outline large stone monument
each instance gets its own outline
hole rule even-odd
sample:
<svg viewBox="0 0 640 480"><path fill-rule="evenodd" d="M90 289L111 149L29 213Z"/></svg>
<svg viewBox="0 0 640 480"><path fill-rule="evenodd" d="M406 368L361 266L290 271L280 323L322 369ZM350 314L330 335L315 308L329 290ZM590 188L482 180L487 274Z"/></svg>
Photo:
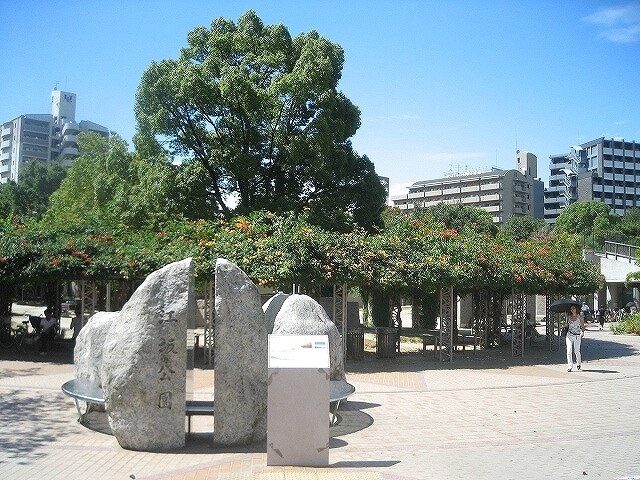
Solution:
<svg viewBox="0 0 640 480"><path fill-rule="evenodd" d="M101 375L109 423L115 437L123 448L146 451L165 451L183 447L185 443L186 351L187 318L194 315L195 306L192 264L191 258L165 266L148 276L114 319L104 343Z"/></svg>
<svg viewBox="0 0 640 480"><path fill-rule="evenodd" d="M74 349L74 355L75 377L81 379L86 379L96 383L102 386L102 381L101 374L104 342L111 327L119 315L119 312L97 312L89 318L87 324L83 327L78 335Z"/></svg>
<svg viewBox="0 0 640 480"><path fill-rule="evenodd" d="M216 264L215 283L215 364L214 390L215 394L214 442L223 445L239 445L255 443L266 438L267 418L267 336L260 296L257 288L240 268L225 259L218 259Z"/></svg>
<svg viewBox="0 0 640 480"><path fill-rule="evenodd" d="M330 361L330 380L345 380L344 362L342 340L336 326L329 318L325 310L317 301L306 295L293 294L287 297L280 308L274 321L273 334L282 335L328 335L329 339Z"/></svg>

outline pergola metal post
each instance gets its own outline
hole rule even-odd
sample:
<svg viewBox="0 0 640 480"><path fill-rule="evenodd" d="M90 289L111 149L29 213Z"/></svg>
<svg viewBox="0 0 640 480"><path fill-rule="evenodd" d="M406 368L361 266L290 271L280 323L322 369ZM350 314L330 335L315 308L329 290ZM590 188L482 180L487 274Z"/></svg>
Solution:
<svg viewBox="0 0 640 480"><path fill-rule="evenodd" d="M526 295L522 292L517 292L513 291L511 300L512 308L511 328L512 334L512 356L523 356L524 350L526 311Z"/></svg>
<svg viewBox="0 0 640 480"><path fill-rule="evenodd" d="M440 361L451 361L453 349L454 318L453 313L454 313L453 302L454 301L453 286L445 287L440 290Z"/></svg>
<svg viewBox="0 0 640 480"><path fill-rule="evenodd" d="M400 337L402 329L402 321L401 316L402 304L401 295L395 293L390 296L390 308L391 316L390 314L391 327L396 328L396 351L400 354Z"/></svg>
<svg viewBox="0 0 640 480"><path fill-rule="evenodd" d="M107 312L111 312L111 282L109 279L106 284L106 303L105 308Z"/></svg>
<svg viewBox="0 0 640 480"><path fill-rule="evenodd" d="M81 289L81 299L80 311L82 326L84 326L89 317L95 313L97 300L97 289L95 283L89 283L88 281L82 280L80 285Z"/></svg>
<svg viewBox="0 0 640 480"><path fill-rule="evenodd" d="M205 287L204 316L205 323L204 328L204 339L203 343L204 359L205 364L209 365L212 364L214 348L214 332L215 310L215 301L214 282L207 282Z"/></svg>
<svg viewBox="0 0 640 480"><path fill-rule="evenodd" d="M550 309L551 304L560 298L558 295L546 295L546 319L545 332L550 351L557 350L559 349L560 335L560 315ZM555 340L557 336L557 343Z"/></svg>
<svg viewBox="0 0 640 480"><path fill-rule="evenodd" d="M480 346L486 349L489 345L489 334L488 297L485 291L477 291L473 293L473 327L475 335L478 337Z"/></svg>
<svg viewBox="0 0 640 480"><path fill-rule="evenodd" d="M343 354L343 358L346 358L347 342L346 343L347 333L347 308L348 290L346 284L337 285L333 284L333 322L340 333L343 340L342 344Z"/></svg>

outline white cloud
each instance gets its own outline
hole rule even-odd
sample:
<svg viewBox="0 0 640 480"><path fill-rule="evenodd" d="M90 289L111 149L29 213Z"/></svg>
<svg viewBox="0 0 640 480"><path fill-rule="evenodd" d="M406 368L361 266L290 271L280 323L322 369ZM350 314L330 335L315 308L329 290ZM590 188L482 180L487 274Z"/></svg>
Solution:
<svg viewBox="0 0 640 480"><path fill-rule="evenodd" d="M632 43L640 40L640 5L635 3L622 6L601 9L590 15L583 17L582 20L588 23L595 24L598 28L598 36L614 43Z"/></svg>

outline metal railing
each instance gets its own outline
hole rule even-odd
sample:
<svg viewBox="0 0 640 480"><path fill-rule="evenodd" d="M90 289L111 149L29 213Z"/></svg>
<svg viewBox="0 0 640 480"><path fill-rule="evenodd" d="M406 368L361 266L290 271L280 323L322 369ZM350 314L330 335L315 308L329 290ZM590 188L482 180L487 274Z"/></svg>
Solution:
<svg viewBox="0 0 640 480"><path fill-rule="evenodd" d="M638 250L640 247L632 245L608 241L604 241L604 252L607 257L611 256L617 260L622 259L626 259L632 261L637 259Z"/></svg>

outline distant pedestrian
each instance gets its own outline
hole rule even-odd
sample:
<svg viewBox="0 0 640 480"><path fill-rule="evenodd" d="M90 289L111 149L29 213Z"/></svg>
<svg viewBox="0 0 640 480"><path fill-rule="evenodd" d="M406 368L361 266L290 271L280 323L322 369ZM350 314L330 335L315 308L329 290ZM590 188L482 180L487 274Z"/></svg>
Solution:
<svg viewBox="0 0 640 480"><path fill-rule="evenodd" d="M604 325L605 321L606 310L604 306L600 306L598 310L598 321L600 325L600 330L603 330Z"/></svg>
<svg viewBox="0 0 640 480"><path fill-rule="evenodd" d="M40 355L46 355L48 351L48 345L49 341L53 339L57 333L58 319L53 316L53 310L51 307L47 307L44 312L45 318L40 321L40 326L42 330L40 334Z"/></svg>
<svg viewBox="0 0 640 480"><path fill-rule="evenodd" d="M79 333L82 327L82 319L80 313L80 306L75 304L74 311L74 316L71 321L70 327L73 329L73 333L72 340L74 344Z"/></svg>
<svg viewBox="0 0 640 480"><path fill-rule="evenodd" d="M591 312L589 307L587 303L583 302L581 309L581 313L583 317L585 322L591 322L592 320Z"/></svg>
<svg viewBox="0 0 640 480"><path fill-rule="evenodd" d="M579 312L578 304L572 304L566 318L566 323L568 327L565 339L566 339L568 372L571 372L573 365L573 355L575 354L577 370L581 370L581 340L585 330L584 317Z"/></svg>

